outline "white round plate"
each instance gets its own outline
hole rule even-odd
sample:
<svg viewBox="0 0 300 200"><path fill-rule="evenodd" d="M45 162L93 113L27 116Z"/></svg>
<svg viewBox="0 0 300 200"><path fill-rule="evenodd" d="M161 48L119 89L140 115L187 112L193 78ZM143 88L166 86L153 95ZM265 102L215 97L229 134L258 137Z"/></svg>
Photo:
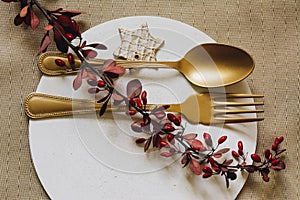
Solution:
<svg viewBox="0 0 300 200"><path fill-rule="evenodd" d="M99 118L95 116L76 116L68 118L63 118L40 120L30 120L29 127L30 148L34 165L41 182L51 199L129 199L133 200L146 199L206 199L233 199L237 197L247 178L247 174L238 173L238 179L230 182L230 188L226 189L224 177L215 177L208 179L204 179L200 176L191 175L188 169L182 169L180 161L160 157L158 152L144 153L142 147L137 147L134 142L137 135L132 133L129 128L131 121L125 117L110 116ZM123 28L133 30L138 28L143 24L147 24L152 35L166 41L157 54L157 60L178 60L190 49L198 44L214 42L211 38L202 32L190 26L174 20L158 17L141 16L123 18L111 21L95 26L84 33L83 37L88 43L97 42L103 43L108 46L108 50L99 52L99 58L112 58L112 53L120 44L118 28ZM205 91L203 89L190 85L179 72L169 69L142 69L123 75L116 83L120 90L124 89L128 81L138 77L149 96L148 102L155 103L180 103L191 94ZM255 152L257 136L257 123L236 124L222 127L212 127L200 125L192 125L187 122L187 132L197 132L201 140L203 132L209 132L215 142L222 135L227 135L228 139L223 146L237 149L237 141L243 140L245 152ZM37 92L76 98L94 98L87 95L87 84L78 91L74 92L72 88L72 82L75 76L53 77L42 76ZM246 81L234 85L219 89L239 93L251 93Z"/></svg>

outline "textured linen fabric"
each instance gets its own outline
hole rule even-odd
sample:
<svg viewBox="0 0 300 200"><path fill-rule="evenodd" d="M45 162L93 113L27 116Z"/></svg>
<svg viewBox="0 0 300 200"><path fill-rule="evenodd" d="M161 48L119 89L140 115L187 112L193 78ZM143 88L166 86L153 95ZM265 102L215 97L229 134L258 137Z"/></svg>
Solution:
<svg viewBox="0 0 300 200"><path fill-rule="evenodd" d="M283 146L287 147L285 158L287 169L279 173L272 173L270 183L264 183L257 173L250 176L237 199L300 199L299 180L300 125L299 120L300 97L299 36L299 16L300 0L259 0L255 1L245 0L217 0L213 1L197 0L192 1L182 0L101 0L97 1L87 0L72 0L50 1L40 0L41 4L50 9L62 7L66 9L77 9L86 12L77 18L83 31L102 22L127 16L146 15L160 16L179 20L203 31L218 42L240 47L252 54L257 67L247 80L253 93L265 94L264 121L259 123L259 130L257 152L261 154L265 148L269 148L275 136L283 135L285 139ZM49 199L38 179L32 163L28 138L28 120L23 111L23 100L26 95L36 90L41 74L33 64L33 59L39 47L44 32L41 25L35 32L22 25L16 28L13 24L13 20L19 9L18 4L0 2L0 22L1 26L0 37L0 87L1 91L0 100L0 161L0 199ZM53 46L49 50L56 50ZM43 20L41 24L47 24Z"/></svg>

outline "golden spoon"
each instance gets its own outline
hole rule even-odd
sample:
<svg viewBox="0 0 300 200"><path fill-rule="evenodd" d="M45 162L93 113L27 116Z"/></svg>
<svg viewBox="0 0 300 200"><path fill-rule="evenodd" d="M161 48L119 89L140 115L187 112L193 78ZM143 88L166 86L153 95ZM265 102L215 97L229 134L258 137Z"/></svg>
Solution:
<svg viewBox="0 0 300 200"><path fill-rule="evenodd" d="M183 74L190 82L198 86L205 87L217 87L230 85L238 82L246 78L254 69L254 62L251 56L243 50L239 48L227 45L215 43L208 43L206 44L198 45L187 52L183 58L177 61L159 61L155 62L139 61L116 60L117 64L126 68L172 68L177 70ZM67 54L49 52L41 55L38 62L38 67L44 74L53 76L58 75L74 74L78 71L72 71L67 59ZM58 59L63 60L67 65L63 67L58 66L54 61ZM99 59L94 59L89 62L96 64L101 64L105 60ZM74 68L79 69L81 62L80 60L76 59Z"/></svg>

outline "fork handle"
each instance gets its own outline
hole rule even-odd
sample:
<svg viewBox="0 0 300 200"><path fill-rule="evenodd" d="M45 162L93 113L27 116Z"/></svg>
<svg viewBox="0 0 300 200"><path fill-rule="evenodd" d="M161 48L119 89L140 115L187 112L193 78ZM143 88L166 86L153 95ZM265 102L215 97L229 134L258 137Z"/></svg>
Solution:
<svg viewBox="0 0 300 200"><path fill-rule="evenodd" d="M96 101L74 99L65 97L63 97L50 95L38 93L30 93L26 98L24 104L24 109L27 116L33 119L41 119L45 118L58 117L71 116L74 114L85 114L95 112L97 108L101 107L104 104L96 103L94 102ZM111 106L107 106L107 111L111 111Z"/></svg>
<svg viewBox="0 0 300 200"><path fill-rule="evenodd" d="M32 119L40 119L58 117L62 117L71 116L75 114L83 114L94 113L100 110L103 104L104 103L98 103L92 100L75 99L64 97L45 94L39 93L31 93L25 98L24 105L24 109L27 116ZM106 112L124 112L128 109L125 105L119 106L113 106L109 103L107 106ZM171 112L178 112L180 105L178 104L170 104L166 111ZM146 110L151 110L155 108L164 105L148 104L147 103Z"/></svg>

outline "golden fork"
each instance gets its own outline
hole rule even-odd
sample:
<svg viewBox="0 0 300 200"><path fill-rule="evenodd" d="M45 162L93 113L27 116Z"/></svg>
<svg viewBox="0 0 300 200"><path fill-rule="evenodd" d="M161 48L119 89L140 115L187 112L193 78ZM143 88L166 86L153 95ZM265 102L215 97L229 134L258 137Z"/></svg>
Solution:
<svg viewBox="0 0 300 200"><path fill-rule="evenodd" d="M226 101L226 99L239 98L262 98L264 95L250 94L217 94L206 93L202 94L193 94L180 104L163 104L165 105L169 105L165 112L170 112L181 113L190 123L200 123L206 125L220 123L238 123L260 121L264 118L252 117L254 118L238 117L233 118L230 114L256 113L265 112L260 109L228 109L229 107L244 106L254 106L263 105L263 102L246 102ZM91 100L75 99L38 93L31 93L26 98L24 104L25 112L29 118L38 119L57 117L71 116L75 114L85 114L99 111L103 104ZM106 111L111 112L122 112L126 111L127 107L123 105L119 106L113 106L109 104ZM152 104L147 104L146 110L151 110L159 106L163 106L164 105Z"/></svg>

